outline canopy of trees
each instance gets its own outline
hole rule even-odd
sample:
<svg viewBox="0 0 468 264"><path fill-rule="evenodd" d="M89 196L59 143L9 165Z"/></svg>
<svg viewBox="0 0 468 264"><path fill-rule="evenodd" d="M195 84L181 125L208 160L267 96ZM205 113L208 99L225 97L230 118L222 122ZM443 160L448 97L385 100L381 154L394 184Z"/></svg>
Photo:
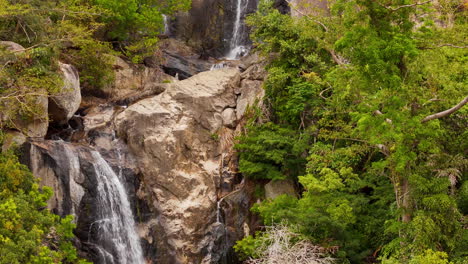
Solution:
<svg viewBox="0 0 468 264"><path fill-rule="evenodd" d="M267 113L253 112L247 133L240 138L240 170L250 179L291 179L298 182L302 193L300 198L282 196L255 206L252 210L260 214L267 226L284 223L320 247L339 249L334 255L339 263L450 263L466 263L468 255L467 204L467 166L468 132L466 128L468 84L467 8L462 1L364 0L328 0L328 10L299 9L300 17L286 16L271 8L271 1L262 1L258 12L250 18L257 50L271 58L268 67L269 76L265 84ZM253 257L258 239L249 237L237 243L237 251ZM267 124L254 120L270 120Z"/></svg>

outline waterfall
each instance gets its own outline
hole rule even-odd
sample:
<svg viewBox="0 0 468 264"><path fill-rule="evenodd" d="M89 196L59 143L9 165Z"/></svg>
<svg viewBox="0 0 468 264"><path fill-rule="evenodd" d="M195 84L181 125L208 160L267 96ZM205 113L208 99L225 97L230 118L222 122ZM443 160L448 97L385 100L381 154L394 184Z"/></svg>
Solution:
<svg viewBox="0 0 468 264"><path fill-rule="evenodd" d="M168 35L170 34L170 27L169 25L170 21L168 16L164 14L162 15L163 17L164 26L164 30L163 34Z"/></svg>
<svg viewBox="0 0 468 264"><path fill-rule="evenodd" d="M248 3L249 5L249 0L235 0L236 4L236 15L231 39L229 45L229 51L225 59L233 60L238 59L242 56L247 52L247 48L243 42L243 36L245 32L245 27L243 19L244 19L247 11Z"/></svg>
<svg viewBox="0 0 468 264"><path fill-rule="evenodd" d="M90 243L96 247L104 264L143 264L144 260L142 250L139 239L135 229L135 223L127 194L123 185L122 181L98 152L92 150L91 154L95 163L93 164L97 180L97 200L98 204L97 221L91 223L90 232L95 232L95 235Z"/></svg>

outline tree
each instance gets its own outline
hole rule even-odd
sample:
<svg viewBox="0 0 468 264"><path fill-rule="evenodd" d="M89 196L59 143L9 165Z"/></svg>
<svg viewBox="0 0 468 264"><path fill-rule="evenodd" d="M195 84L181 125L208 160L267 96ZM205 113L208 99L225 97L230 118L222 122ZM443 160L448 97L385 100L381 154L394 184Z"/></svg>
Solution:
<svg viewBox="0 0 468 264"><path fill-rule="evenodd" d="M305 190L297 201L280 198L255 207L267 223L287 220L315 243L324 246L331 245L339 247L338 257L347 259L354 263L362 263L364 258L396 259L401 263L406 263L427 250L444 251L453 259L462 259L467 251L457 243L467 238L466 230L461 228L462 218L456 203L457 188L465 181L466 167L466 110L463 106L468 92L466 85L466 31L466 11L462 8L450 9L450 23L443 22L447 15L439 3L408 1L337 0L329 2L328 15L321 15L316 12L303 13L303 17L293 18L281 15L268 7L268 1L263 1L256 15L250 18L254 39L260 51L265 54L274 53L268 67L269 75L265 83L266 95L265 103L270 106L271 120L281 127L295 127L296 138L310 137L314 143L303 147L309 152L305 175L296 175ZM241 163L248 164L252 157L241 153ZM304 154L295 153L297 158Z"/></svg>

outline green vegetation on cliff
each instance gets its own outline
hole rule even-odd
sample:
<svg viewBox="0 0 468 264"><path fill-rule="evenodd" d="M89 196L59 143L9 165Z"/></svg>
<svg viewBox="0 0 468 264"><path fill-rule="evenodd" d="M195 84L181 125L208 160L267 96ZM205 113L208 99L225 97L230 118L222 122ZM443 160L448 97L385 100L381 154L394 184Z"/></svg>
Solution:
<svg viewBox="0 0 468 264"><path fill-rule="evenodd" d="M265 83L267 115L258 120L270 119L268 123L257 122L249 126L247 134L240 138L240 171L252 179L293 179L301 185L301 198L282 196L255 206L252 210L260 214L266 225L287 224L290 228L326 250L338 249L333 256L341 263L449 263L464 263L468 257L468 239L466 202L468 181L466 177L468 140L466 127L468 84L467 13L462 1L423 2L404 0L375 1L371 0L329 0L329 11L305 9L301 17L290 17L270 8L271 1L262 1L258 12L250 18L254 40L260 52L271 57L268 67L269 76ZM238 251L247 255L252 254L259 243L255 238L249 237L237 243Z"/></svg>
<svg viewBox="0 0 468 264"><path fill-rule="evenodd" d="M40 188L37 181L25 165L20 164L16 156L12 152L0 153L0 263L5 264L34 263L40 264L65 263L88 263L77 257L76 249L72 245L71 240L74 236L72 232L75 227L71 215L62 219L46 209L47 201L52 196L52 190L47 187Z"/></svg>
<svg viewBox="0 0 468 264"><path fill-rule="evenodd" d="M4 44L0 46L0 107L9 110L9 101L16 101L24 107L11 115L18 114L23 118L28 118L32 114L42 116L33 109L38 106L34 99L40 94L47 96L53 93L54 88L60 87L58 61L71 64L79 70L81 87L84 91L96 91L110 84L115 76L112 67L113 60L111 55L119 55L126 56L135 62L141 62L144 57L153 54L157 48L158 36L164 28L162 14L170 15L178 11L190 8L190 0L175 1L171 0L158 1L140 0L112 1L108 0L97 0L93 1L81 0L47 1L37 0L0 0L0 41L11 41L22 45L25 49L7 50Z"/></svg>

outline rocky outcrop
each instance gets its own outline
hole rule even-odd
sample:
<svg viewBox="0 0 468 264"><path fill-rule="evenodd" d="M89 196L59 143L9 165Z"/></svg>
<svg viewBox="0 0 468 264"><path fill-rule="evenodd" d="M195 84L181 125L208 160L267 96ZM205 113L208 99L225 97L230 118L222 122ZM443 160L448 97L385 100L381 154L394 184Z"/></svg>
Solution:
<svg viewBox="0 0 468 264"><path fill-rule="evenodd" d="M48 131L50 121L56 124L61 125L66 124L78 109L81 102L81 97L80 82L78 72L72 65L66 64L59 62L59 67L62 73L63 86L57 93L49 94L45 89L36 89L27 93L21 97L15 98L14 93L12 97L0 102L0 105L3 109L0 115L0 125L19 131L28 137L37 139L44 138ZM8 41L0 41L0 47L6 47L6 50L18 53L23 53L25 49L20 45L16 43ZM19 114L21 106L27 108L33 113L29 116L23 116ZM12 60L16 59L16 55L8 54ZM19 106L18 102L22 102L25 105Z"/></svg>
<svg viewBox="0 0 468 264"><path fill-rule="evenodd" d="M116 117L116 127L119 135L123 137L136 157L143 175L144 189L140 190L140 195L146 195L159 215L157 224L163 233L154 237L164 237L157 240L159 251L156 262L165 263L211 263L208 254L214 242L213 236L217 227L216 216L217 186L219 182L219 166L221 154L216 135L223 126L222 112L227 108L236 106L236 102L231 79L240 73L235 69L224 69L216 71L201 73L189 79L169 85L166 91L158 96L146 99L132 105Z"/></svg>
<svg viewBox="0 0 468 264"><path fill-rule="evenodd" d="M161 41L160 45L161 53L145 58L144 63L147 67L156 68L161 67L164 72L169 75L174 77L178 80L186 79L201 72L210 70L212 62L207 60L200 59L200 55L196 53L193 49L183 42L173 39L166 39Z"/></svg>
<svg viewBox="0 0 468 264"><path fill-rule="evenodd" d="M79 108L81 101L81 95L79 75L77 69L71 65L62 63L59 62L59 67L63 74L63 80L64 84L61 90L57 93L49 97L49 106L48 111L52 122L60 124L66 124Z"/></svg>
<svg viewBox="0 0 468 264"><path fill-rule="evenodd" d="M11 148L15 146L22 146L26 141L26 136L21 133L21 132L13 130L6 130L8 131L3 131L4 133L3 143L1 148L2 152L6 152L7 151Z"/></svg>
<svg viewBox="0 0 468 264"><path fill-rule="evenodd" d="M175 79L161 71L160 64L161 59L155 59L157 62L151 65L143 64L133 64L126 61L119 57L113 57L113 66L115 77L115 79L113 83L104 88L100 92L96 93L95 91L87 91L88 94L104 98L109 98L112 100L118 100L126 97L132 94L143 92L155 83L171 82Z"/></svg>
<svg viewBox="0 0 468 264"><path fill-rule="evenodd" d="M0 46L6 48L6 50L14 52L18 52L26 50L24 48L24 47L19 44L16 43L11 41L0 41Z"/></svg>
<svg viewBox="0 0 468 264"><path fill-rule="evenodd" d="M35 112L33 116L26 118L19 116L16 112L11 116L2 116L11 122L11 128L15 129L21 132L28 137L33 138L43 138L47 133L49 125L48 112L48 96L46 91L39 91L31 103L35 105L34 106ZM11 104L15 107L15 101Z"/></svg>
<svg viewBox="0 0 468 264"><path fill-rule="evenodd" d="M11 97L0 100L0 126L6 127L20 131L28 137L41 138L46 135L48 127L48 99L46 89L38 89L32 99L27 103L33 105L34 105L34 115L26 118L18 115L20 106L18 104L19 97L15 99L14 93ZM23 52L25 48L18 44L10 41L0 41L0 49L5 49L10 52L19 53ZM16 55L10 54L5 57L12 57L10 58L3 58L5 59L16 60Z"/></svg>
<svg viewBox="0 0 468 264"><path fill-rule="evenodd" d="M269 199L273 199L279 196L284 194L295 197L297 196L294 186L293 182L289 180L277 180L273 181L273 180L266 184L265 187L265 198Z"/></svg>

